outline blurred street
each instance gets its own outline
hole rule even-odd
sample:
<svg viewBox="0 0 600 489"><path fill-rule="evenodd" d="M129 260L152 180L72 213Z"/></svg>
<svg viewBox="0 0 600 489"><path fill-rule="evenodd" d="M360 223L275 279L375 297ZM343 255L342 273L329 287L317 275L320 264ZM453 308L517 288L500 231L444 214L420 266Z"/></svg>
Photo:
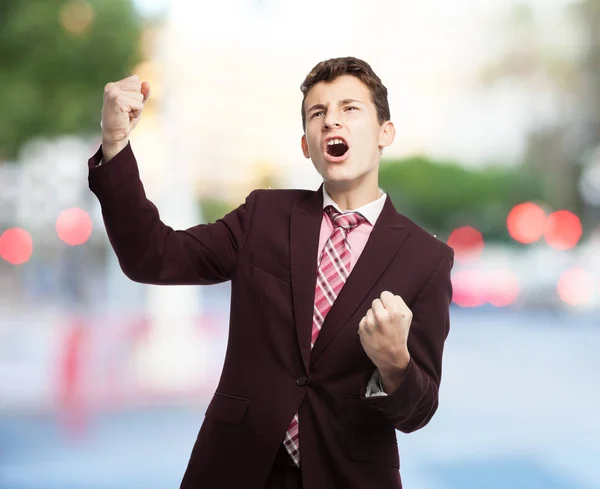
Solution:
<svg viewBox="0 0 600 489"><path fill-rule="evenodd" d="M439 410L427 427L410 435L398 434L403 479L408 489L600 489L600 472L596 469L600 455L600 420L597 415L600 405L600 389L595 388L600 367L600 333L595 316L527 312L467 311L453 309L452 329L447 344ZM207 397L149 407L90 413L82 433L69 435L60 424L56 413L16 414L0 418L0 488L5 489L163 489L178 487L205 410Z"/></svg>

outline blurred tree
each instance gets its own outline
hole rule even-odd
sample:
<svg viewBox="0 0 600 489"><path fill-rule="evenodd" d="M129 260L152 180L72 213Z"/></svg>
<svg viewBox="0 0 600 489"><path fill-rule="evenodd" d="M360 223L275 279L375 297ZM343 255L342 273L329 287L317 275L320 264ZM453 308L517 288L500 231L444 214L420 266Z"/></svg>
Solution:
<svg viewBox="0 0 600 489"><path fill-rule="evenodd" d="M600 0L583 0L580 4L575 4L574 8L581 26L585 44L585 48L578 66L582 77L582 81L578 95L578 101L577 112L580 116L581 123L579 125L581 130L580 141L581 145L588 148L598 146L600 142Z"/></svg>
<svg viewBox="0 0 600 489"><path fill-rule="evenodd" d="M402 160L382 162L380 170L380 185L389 195L398 211L406 215L431 232L441 235L439 239L443 239L456 227L468 225L476 228L485 235L487 239L510 240L506 229L506 219L513 206L523 202L540 200L542 194L540 180L535 172L518 168L491 168L470 170L457 163L432 161L424 157L414 157Z"/></svg>
<svg viewBox="0 0 600 489"><path fill-rule="evenodd" d="M37 136L54 136L67 133L86 133L99 132L99 127L103 88L107 82L128 76L141 57L139 48L142 22L130 0L0 0L0 160L15 160L20 149L28 139Z"/></svg>
<svg viewBox="0 0 600 489"><path fill-rule="evenodd" d="M586 48L579 62L579 67L582 78L581 88L578 93L578 97L575 112L578 116L577 124L572 130L578 137L578 153L579 159L586 167L587 172L600 172L600 161L597 156L600 150L600 0L584 0L574 6L581 26ZM588 196L584 216L584 221L597 226L600 221L600 194L596 193L594 197Z"/></svg>
<svg viewBox="0 0 600 489"><path fill-rule="evenodd" d="M516 80L531 91L530 103L533 109L536 98L551 98L559 118L548 120L533 129L529 135L525 159L525 165L540 171L544 199L555 201L557 206L569 209L581 215L588 224L593 224L594 218L592 212L587 212L578 188L583 166L589 163L588 154L600 144L600 0L582 0L569 5L563 12L562 25L544 25L531 5L523 3L516 6L511 13L508 24L504 26L507 45L501 55L484 69L482 79L489 84L495 84L508 79Z"/></svg>
<svg viewBox="0 0 600 489"><path fill-rule="evenodd" d="M233 210L238 206L242 204L240 201L237 205L231 205L233 204L217 198L208 197L199 200L199 207L203 217L204 222L211 223L215 222L220 219Z"/></svg>

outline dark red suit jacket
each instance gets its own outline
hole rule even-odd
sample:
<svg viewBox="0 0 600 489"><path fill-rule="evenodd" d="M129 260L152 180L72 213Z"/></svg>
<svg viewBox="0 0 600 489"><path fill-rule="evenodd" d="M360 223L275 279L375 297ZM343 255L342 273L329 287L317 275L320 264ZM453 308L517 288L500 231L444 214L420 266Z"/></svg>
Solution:
<svg viewBox="0 0 600 489"><path fill-rule="evenodd" d="M312 352L310 343L317 264L317 251L322 215L322 190L254 190L245 203L216 222L175 231L160 220L157 209L146 197L130 145L109 162L96 168L102 150L89 160L89 187L99 200L109 238L125 275L136 282L166 285L207 285L231 280L231 312L226 356L219 385L208 407L181 485L185 489L263 489L291 418L299 411L302 480L306 489L401 489L396 429L408 434L426 425L437 409L443 347L449 328L453 250L395 210L389 196L363 252L326 319ZM403 384L387 397L365 398L365 389L375 367L362 348L357 332L359 321L384 289L401 296L414 313L409 338L411 360Z"/></svg>

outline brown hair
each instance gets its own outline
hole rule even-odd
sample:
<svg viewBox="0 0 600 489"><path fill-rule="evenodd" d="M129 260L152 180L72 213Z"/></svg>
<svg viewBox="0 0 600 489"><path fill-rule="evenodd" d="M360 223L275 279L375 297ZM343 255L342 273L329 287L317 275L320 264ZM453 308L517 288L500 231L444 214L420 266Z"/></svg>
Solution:
<svg viewBox="0 0 600 489"><path fill-rule="evenodd" d="M303 130L305 129L306 117L304 106L307 94L312 87L321 81L330 82L343 75L350 75L354 76L364 83L369 89L371 93L371 99L375 106L377 111L379 125L384 122L390 120L390 111L387 96L387 88L382 84L381 80L374 72L368 63L354 57L343 57L341 58L335 58L320 62L309 73L300 87L303 94L302 107L302 120Z"/></svg>

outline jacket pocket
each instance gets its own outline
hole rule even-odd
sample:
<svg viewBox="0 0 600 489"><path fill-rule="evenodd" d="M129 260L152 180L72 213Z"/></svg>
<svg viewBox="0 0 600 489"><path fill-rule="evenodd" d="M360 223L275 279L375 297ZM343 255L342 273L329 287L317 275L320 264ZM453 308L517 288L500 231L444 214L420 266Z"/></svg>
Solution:
<svg viewBox="0 0 600 489"><path fill-rule="evenodd" d="M234 424L241 424L245 418L250 400L240 397L230 395L218 392L215 393L206 411L205 416L208 418L222 421Z"/></svg>
<svg viewBox="0 0 600 489"><path fill-rule="evenodd" d="M400 465L398 443L388 439L380 437L375 433L371 435L363 430L358 430L354 429L350 431L348 447L348 455L354 460L382 464L391 466L399 469Z"/></svg>
<svg viewBox="0 0 600 489"><path fill-rule="evenodd" d="M347 448L349 457L354 460L383 464L398 468L400 464L398 447L395 427L380 413L374 411L363 402L356 400L347 410L348 415Z"/></svg>

